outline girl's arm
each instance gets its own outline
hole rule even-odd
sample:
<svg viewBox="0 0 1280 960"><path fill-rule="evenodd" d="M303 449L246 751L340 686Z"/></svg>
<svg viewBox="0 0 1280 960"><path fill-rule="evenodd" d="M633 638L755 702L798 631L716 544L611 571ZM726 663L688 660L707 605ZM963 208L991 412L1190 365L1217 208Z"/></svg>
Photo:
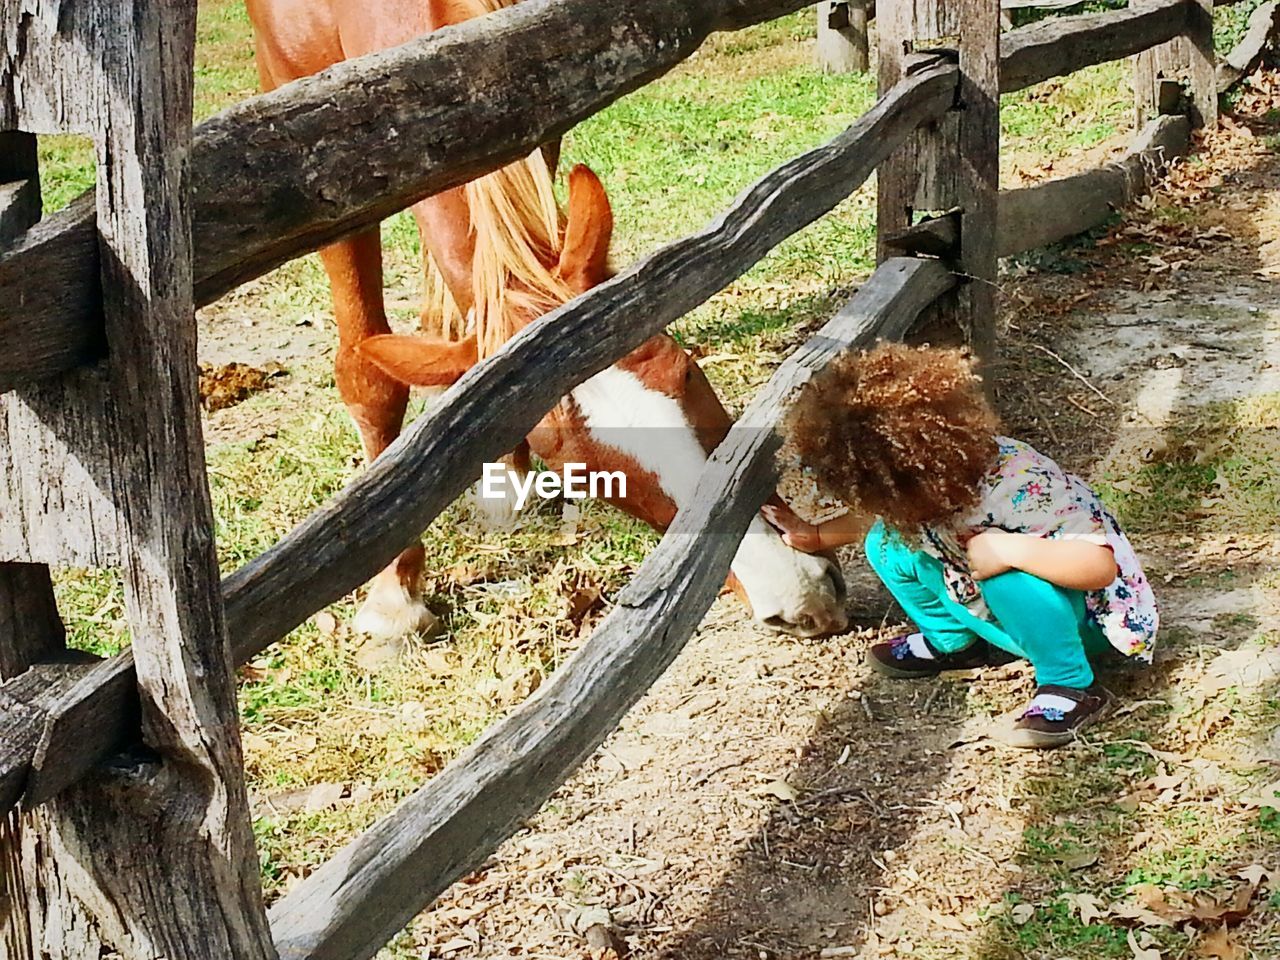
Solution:
<svg viewBox="0 0 1280 960"><path fill-rule="evenodd" d="M983 580L1013 569L1021 570L1064 588L1085 591L1106 588L1117 577L1117 566L1113 553L1109 548L1083 540L1054 540L996 530L988 530L973 537L967 544L970 571L975 580Z"/></svg>
<svg viewBox="0 0 1280 960"><path fill-rule="evenodd" d="M862 541L871 525L868 519L858 514L849 512L817 525L808 523L793 516L785 516L773 510L769 505L764 505L763 510L767 519L780 531L785 542L796 549L811 553Z"/></svg>

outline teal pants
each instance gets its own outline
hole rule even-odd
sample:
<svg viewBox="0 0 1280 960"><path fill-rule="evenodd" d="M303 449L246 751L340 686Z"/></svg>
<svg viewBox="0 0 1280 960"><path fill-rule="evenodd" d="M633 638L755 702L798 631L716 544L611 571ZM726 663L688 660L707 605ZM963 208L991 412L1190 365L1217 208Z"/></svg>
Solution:
<svg viewBox="0 0 1280 960"><path fill-rule="evenodd" d="M1022 571L1010 571L977 583L995 622L978 617L951 597L945 586L941 561L926 552L910 547L878 521L865 538L867 561L937 653L952 653L965 649L980 638L1034 665L1037 683L1083 688L1092 684L1095 678L1088 657L1107 649L1109 644L1097 625L1086 619L1084 592L1063 588Z"/></svg>

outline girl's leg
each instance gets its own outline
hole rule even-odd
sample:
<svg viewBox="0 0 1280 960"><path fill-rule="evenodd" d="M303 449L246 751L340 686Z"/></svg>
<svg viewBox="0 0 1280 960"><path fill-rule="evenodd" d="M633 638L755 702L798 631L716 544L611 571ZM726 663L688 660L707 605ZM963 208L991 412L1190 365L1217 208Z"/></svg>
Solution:
<svg viewBox="0 0 1280 960"><path fill-rule="evenodd" d="M1035 668L1037 685L1055 685L1083 689L1093 685L1094 675L1086 654L1105 642L1099 630L1085 620L1085 593L1060 587L1022 571L1010 571L980 582L979 586L989 608L1003 630L1023 652Z"/></svg>
<svg viewBox="0 0 1280 960"><path fill-rule="evenodd" d="M918 627L931 646L939 653L948 654L968 648L980 637L971 626L980 622L949 597L945 588L940 561L921 550L914 550L878 520L865 537L865 554L870 565L908 616Z"/></svg>

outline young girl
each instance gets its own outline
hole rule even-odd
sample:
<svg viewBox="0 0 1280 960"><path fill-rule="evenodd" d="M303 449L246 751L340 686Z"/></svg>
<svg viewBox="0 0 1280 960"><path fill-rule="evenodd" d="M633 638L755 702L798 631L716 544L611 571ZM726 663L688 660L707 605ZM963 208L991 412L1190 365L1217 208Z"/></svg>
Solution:
<svg viewBox="0 0 1280 960"><path fill-rule="evenodd" d="M869 649L870 665L894 678L917 678L988 663L986 643L1031 662L1039 689L1006 738L1019 747L1053 747L1069 741L1087 724L1104 716L1111 696L1095 680L1089 657L1110 648L1149 662L1159 619L1154 597L1130 544L1087 484L1023 442L996 435L997 422L968 359L959 351L884 345L866 353L840 358L804 389L789 420L790 441L825 493L846 500L852 512L818 526L773 518L791 545L810 552L864 540L867 560L919 630Z"/></svg>

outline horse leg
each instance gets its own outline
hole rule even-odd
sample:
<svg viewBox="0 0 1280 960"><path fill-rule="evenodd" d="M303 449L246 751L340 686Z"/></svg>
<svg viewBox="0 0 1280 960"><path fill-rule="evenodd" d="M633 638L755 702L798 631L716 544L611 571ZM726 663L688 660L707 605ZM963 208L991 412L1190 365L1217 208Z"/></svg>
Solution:
<svg viewBox="0 0 1280 960"><path fill-rule="evenodd" d="M337 242L319 251L331 284L339 341L335 364L335 379L340 395L359 432L367 460L372 461L399 436L410 390L361 357L355 346L367 337L390 332L383 305L380 238L377 229ZM422 601L422 573L425 555L421 543L416 543L405 550L371 581L369 592L353 623L357 630L383 640L432 630L438 622Z"/></svg>

